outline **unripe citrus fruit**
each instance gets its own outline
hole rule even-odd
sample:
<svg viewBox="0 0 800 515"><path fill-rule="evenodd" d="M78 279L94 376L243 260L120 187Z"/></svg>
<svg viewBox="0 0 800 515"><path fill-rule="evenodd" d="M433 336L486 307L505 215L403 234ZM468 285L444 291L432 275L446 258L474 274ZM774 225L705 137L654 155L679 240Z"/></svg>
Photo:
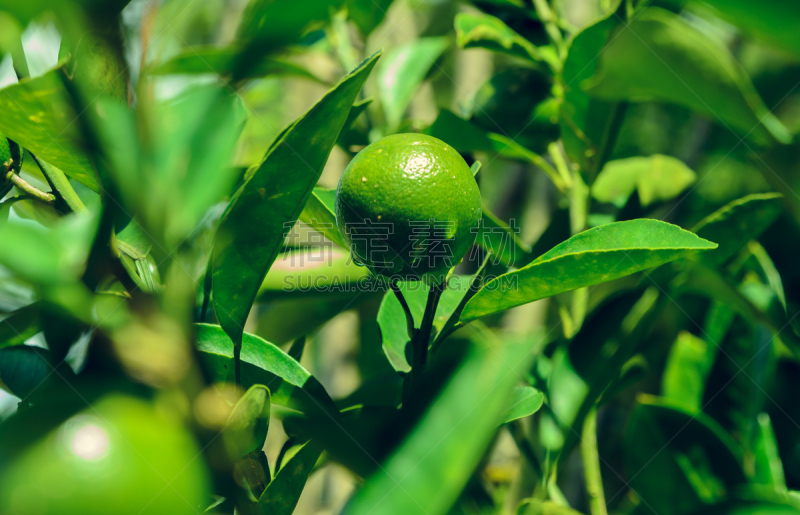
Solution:
<svg viewBox="0 0 800 515"><path fill-rule="evenodd" d="M479 189L470 169L458 152L439 139L421 134L398 134L385 137L363 149L347 166L338 185L335 204L337 226L349 245L354 259L366 265L373 273L406 278L428 278L439 281L462 259L474 241L481 216L481 199Z"/></svg>
<svg viewBox="0 0 800 515"><path fill-rule="evenodd" d="M163 414L147 401L132 396L117 393L104 396L87 408L75 414L14 456L0 467L0 513L11 515L59 515L156 514L187 515L201 512L212 502L208 492L209 479L200 450L190 434L179 421Z"/></svg>

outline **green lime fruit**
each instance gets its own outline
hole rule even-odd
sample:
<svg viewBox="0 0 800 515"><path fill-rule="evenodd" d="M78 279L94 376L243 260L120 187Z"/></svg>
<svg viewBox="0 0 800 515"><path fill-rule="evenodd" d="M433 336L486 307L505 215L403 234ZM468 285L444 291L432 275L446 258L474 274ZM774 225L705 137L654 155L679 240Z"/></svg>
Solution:
<svg viewBox="0 0 800 515"><path fill-rule="evenodd" d="M482 213L480 192L471 170L459 153L439 139L424 134L397 134L382 138L363 149L347 166L338 185L335 204L337 226L348 244L354 259L368 267L374 274L411 279L431 279L435 282L441 281L452 267L462 259L475 240Z"/></svg>
<svg viewBox="0 0 800 515"><path fill-rule="evenodd" d="M149 402L133 396L114 393L102 397L90 407L75 414L11 458L0 470L0 513L11 515L49 515L166 514L175 515L200 513L212 502L208 491L209 477L201 452L192 436L177 419L162 413Z"/></svg>

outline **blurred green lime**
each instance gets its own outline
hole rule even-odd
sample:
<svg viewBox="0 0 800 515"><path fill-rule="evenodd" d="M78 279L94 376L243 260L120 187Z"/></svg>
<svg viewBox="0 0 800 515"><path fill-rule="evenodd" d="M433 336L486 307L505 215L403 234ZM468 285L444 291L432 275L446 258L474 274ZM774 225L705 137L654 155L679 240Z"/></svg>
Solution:
<svg viewBox="0 0 800 515"><path fill-rule="evenodd" d="M337 226L350 246L354 259L367 266L373 273L404 278L430 278L438 282L462 259L476 238L476 230L481 218L481 198L478 186L469 167L458 152L439 139L424 134L396 134L381 139L362 150L347 166L338 186L335 205Z"/></svg>
<svg viewBox="0 0 800 515"><path fill-rule="evenodd" d="M193 514L202 512L212 501L208 493L209 480L203 457L192 436L178 420L161 413L149 402L129 395L109 394L82 411L72 416L22 452L0 472L0 513L7 515L52 515Z"/></svg>

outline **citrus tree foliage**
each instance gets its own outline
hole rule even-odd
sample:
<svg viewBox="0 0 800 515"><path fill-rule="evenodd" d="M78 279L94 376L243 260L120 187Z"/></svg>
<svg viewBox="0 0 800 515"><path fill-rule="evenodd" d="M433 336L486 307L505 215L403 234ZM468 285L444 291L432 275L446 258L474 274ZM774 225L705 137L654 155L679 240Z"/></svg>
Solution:
<svg viewBox="0 0 800 515"><path fill-rule="evenodd" d="M800 110L800 12L795 2L694 0L444 0L245 0L238 2L179 0L0 0L0 513L428 514L786 514L800 511L800 405L795 397L800 340ZM361 241L388 218L387 247L367 260ZM448 260L410 272L440 249ZM375 263L390 250L404 262L391 266ZM440 175L423 177L430 157Z"/></svg>

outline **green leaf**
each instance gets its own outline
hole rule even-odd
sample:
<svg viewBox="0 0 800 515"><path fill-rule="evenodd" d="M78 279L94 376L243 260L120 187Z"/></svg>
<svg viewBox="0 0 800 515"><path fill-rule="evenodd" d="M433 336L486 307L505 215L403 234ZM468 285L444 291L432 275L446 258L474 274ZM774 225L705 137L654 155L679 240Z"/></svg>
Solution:
<svg viewBox="0 0 800 515"><path fill-rule="evenodd" d="M315 187L303 210L299 216L299 220L322 232L327 238L344 249L349 248L343 239L336 225L334 201L336 190L329 190Z"/></svg>
<svg viewBox="0 0 800 515"><path fill-rule="evenodd" d="M449 144L458 151L464 153L478 151L494 151L494 146L491 140L490 141L485 132L469 121L458 116L446 109L441 109L435 121L422 132L442 140Z"/></svg>
<svg viewBox="0 0 800 515"><path fill-rule="evenodd" d="M311 194L357 95L380 54L376 53L349 74L304 115L289 127L270 148L260 165L254 170L233 200L222 220L215 239L212 256L213 274L212 285L214 308L221 325L236 343L240 341L245 322L262 281L281 248L286 230L284 224L297 219ZM253 230L253 223L257 223L257 230Z"/></svg>
<svg viewBox="0 0 800 515"><path fill-rule="evenodd" d="M690 413L666 400L642 395L639 399L640 404L635 408L629 421L625 439L625 461L632 488L645 503L660 514L667 515L691 512L704 504L720 500L737 487L746 483L734 442L714 420L702 413Z"/></svg>
<svg viewBox="0 0 800 515"><path fill-rule="evenodd" d="M608 42L599 56L598 75L586 86L589 94L605 100L659 100L679 104L702 113L745 136L764 144L774 141L788 143L791 138L789 131L767 108L745 73L727 49L674 14L658 8L647 8Z"/></svg>
<svg viewBox="0 0 800 515"><path fill-rule="evenodd" d="M74 377L72 371L66 363L62 363L55 367L51 363L51 354L47 349L26 345L17 345L0 349L0 387L23 400L28 400L34 393L46 391L50 380L58 378L64 379Z"/></svg>
<svg viewBox="0 0 800 515"><path fill-rule="evenodd" d="M385 515L424 513L431 515L445 515L456 500L483 456L506 412L513 388L521 373L526 370L533 356L528 345L493 340L492 335L484 335L491 343L483 344L475 343L470 346L467 356L407 439L357 493L350 503L348 513L355 515L378 513Z"/></svg>
<svg viewBox="0 0 800 515"><path fill-rule="evenodd" d="M167 61L159 65L148 73L155 75L185 75L212 74L227 76L233 73L240 48L233 46L224 47L204 46L187 48L182 51ZM295 64L274 59L261 59L250 64L245 75L239 79L250 79L276 75L303 78L319 83L325 83L321 79L304 68Z"/></svg>
<svg viewBox="0 0 800 515"><path fill-rule="evenodd" d="M0 132L37 156L62 170L69 176L96 192L100 191L93 168L87 156L81 149L80 144L79 124L73 123L76 115L66 102L67 93L62 83L60 75L66 72L60 67L34 79L25 79L0 91Z"/></svg>
<svg viewBox="0 0 800 515"><path fill-rule="evenodd" d="M684 405L691 413L698 413L702 408L705 385L716 357L717 345L713 344L709 345L706 341L686 331L682 331L674 343L668 356L664 373L662 377L662 395L666 398Z"/></svg>
<svg viewBox="0 0 800 515"><path fill-rule="evenodd" d="M260 451L266 440L270 418L270 392L268 388L262 385L252 385L234 407L224 430L224 440L230 456L234 460L238 460L250 453Z"/></svg>
<svg viewBox="0 0 800 515"><path fill-rule="evenodd" d="M34 284L47 285L63 284L76 278L82 270L84 256L81 247L85 242L86 230L74 224L75 218L60 221L59 228L47 231L36 225L11 222L0 222L0 239L3 243L0 247L0 265L5 266L19 277ZM69 241L65 241L70 230L75 231Z"/></svg>
<svg viewBox="0 0 800 515"><path fill-rule="evenodd" d="M365 39L384 19L394 0L345 0L349 17L357 27Z"/></svg>
<svg viewBox="0 0 800 515"><path fill-rule="evenodd" d="M379 97L386 117L389 132L393 132L399 125L408 106L417 90L424 80L429 70L450 44L447 38L443 37L417 39L393 49L382 62L378 72Z"/></svg>
<svg viewBox="0 0 800 515"><path fill-rule="evenodd" d="M781 47L800 56L800 41L797 37L796 29L800 18L800 4L793 2L785 2L781 0L768 0L760 2L756 5L746 0L703 0L703 3L716 8L713 14L739 27L745 32Z"/></svg>
<svg viewBox="0 0 800 515"><path fill-rule="evenodd" d="M23 344L25 341L41 331L40 305L37 301L31 304L18 309L11 313L0 321L0 348Z"/></svg>
<svg viewBox="0 0 800 515"><path fill-rule="evenodd" d="M333 1L327 0L306 0L301 6L290 0L250 0L242 16L236 35L236 40L247 47L242 58L262 56L267 52L276 50L280 47L298 41L305 31L320 27L329 20L330 12L337 9L342 0Z"/></svg>
<svg viewBox="0 0 800 515"><path fill-rule="evenodd" d="M365 286L370 276L368 269L355 265L348 251L325 246L317 248L293 250L280 254L265 278L258 292L258 299L262 301L280 298L307 297L322 296L328 298L332 296L349 298L362 291L359 285Z"/></svg>
<svg viewBox="0 0 800 515"><path fill-rule="evenodd" d="M530 247L520 240L518 233L507 224L499 219L483 205L481 224L476 239L476 243L494 256L493 264L501 264L507 267L514 266L518 267L529 263L533 257L530 253Z"/></svg>
<svg viewBox="0 0 800 515"><path fill-rule="evenodd" d="M562 140L566 154L583 169L589 171L595 168L597 150L602 143L608 119L612 110L611 103L598 99L589 97L581 87L582 82L594 75L598 65L598 50L604 47L612 31L619 24L619 20L612 10L608 15L575 35L569 44L568 51L563 67L562 76L564 92L564 102L560 104L559 113Z"/></svg>
<svg viewBox="0 0 800 515"><path fill-rule="evenodd" d="M774 222L784 210L780 194L774 193L765 193L749 195L733 201L706 217L693 227L692 231L704 238L708 238L718 243L720 247L714 252L700 256L700 261L711 266L723 264L741 250L751 239L755 239Z"/></svg>
<svg viewBox="0 0 800 515"><path fill-rule="evenodd" d="M767 485L779 491L785 491L786 485L783 467L769 415L763 412L757 416L756 423L756 429L754 451L755 457L754 462L755 474L754 481L758 484Z"/></svg>
<svg viewBox="0 0 800 515"><path fill-rule="evenodd" d="M459 13L455 19L455 27L458 46L463 49L476 48L483 48L497 52L505 53L531 61L546 61L553 64L558 60L550 48L538 48L511 28L498 18L487 14L465 13Z"/></svg>
<svg viewBox="0 0 800 515"><path fill-rule="evenodd" d="M464 322L564 292L612 280L686 256L697 251L715 249L716 245L674 225L651 219L636 220L613 223L587 230L558 245L523 268L500 276L487 283L467 304L460 320Z"/></svg>
<svg viewBox="0 0 800 515"><path fill-rule="evenodd" d="M381 332L383 349L393 368L399 372L408 372L412 369L406 358L406 346L409 340L405 314L399 301L392 291L388 291L385 295L381 304L377 319ZM436 312L433 325L437 333L440 332L468 290L473 277L453 275L448 281L448 285L441 297ZM403 281L398 284L400 290L403 294L417 325L422 321L428 295L428 291L422 281Z"/></svg>
<svg viewBox="0 0 800 515"><path fill-rule="evenodd" d="M656 201L665 201L674 198L696 181L696 174L681 161L669 156L656 154L648 157L635 157L611 161L605 165L592 186L592 194L594 198L602 202L612 202L619 207L623 206L634 189L638 190L640 204L645 207Z"/></svg>
<svg viewBox="0 0 800 515"><path fill-rule="evenodd" d="M295 360L290 357L277 346L256 336L245 333L243 338L241 355L242 365L242 386L247 387L257 384L265 385L271 391L271 401L276 404L315 413L321 410L337 412L333 402L318 381ZM216 382L233 381L233 343L220 326L207 324L195 324L197 347L212 379Z"/></svg>
<svg viewBox="0 0 800 515"><path fill-rule="evenodd" d="M529 416L536 412L542 407L544 400L544 394L531 386L517 386L512 393L512 397L511 404L506 412L504 419L504 423L508 423L521 418Z"/></svg>
<svg viewBox="0 0 800 515"><path fill-rule="evenodd" d="M495 74L481 86L475 95L472 108L472 122L484 130L502 134L515 140L523 146L537 152L545 152L549 143L558 139L559 129L555 121L558 116L558 103L551 95L553 80L540 70L527 68L509 68Z"/></svg>
<svg viewBox="0 0 800 515"><path fill-rule="evenodd" d="M284 458L284 462L259 499L258 504L258 513L265 515L292 515L308 478L314 467L320 455L321 451L307 442L296 451L288 461Z"/></svg>
<svg viewBox="0 0 800 515"><path fill-rule="evenodd" d="M367 98L353 104L351 108L346 121L337 141L337 144L346 150L350 150L351 146L368 145L367 135L354 127L356 121L361 114L365 112L369 106L373 102L373 98Z"/></svg>

